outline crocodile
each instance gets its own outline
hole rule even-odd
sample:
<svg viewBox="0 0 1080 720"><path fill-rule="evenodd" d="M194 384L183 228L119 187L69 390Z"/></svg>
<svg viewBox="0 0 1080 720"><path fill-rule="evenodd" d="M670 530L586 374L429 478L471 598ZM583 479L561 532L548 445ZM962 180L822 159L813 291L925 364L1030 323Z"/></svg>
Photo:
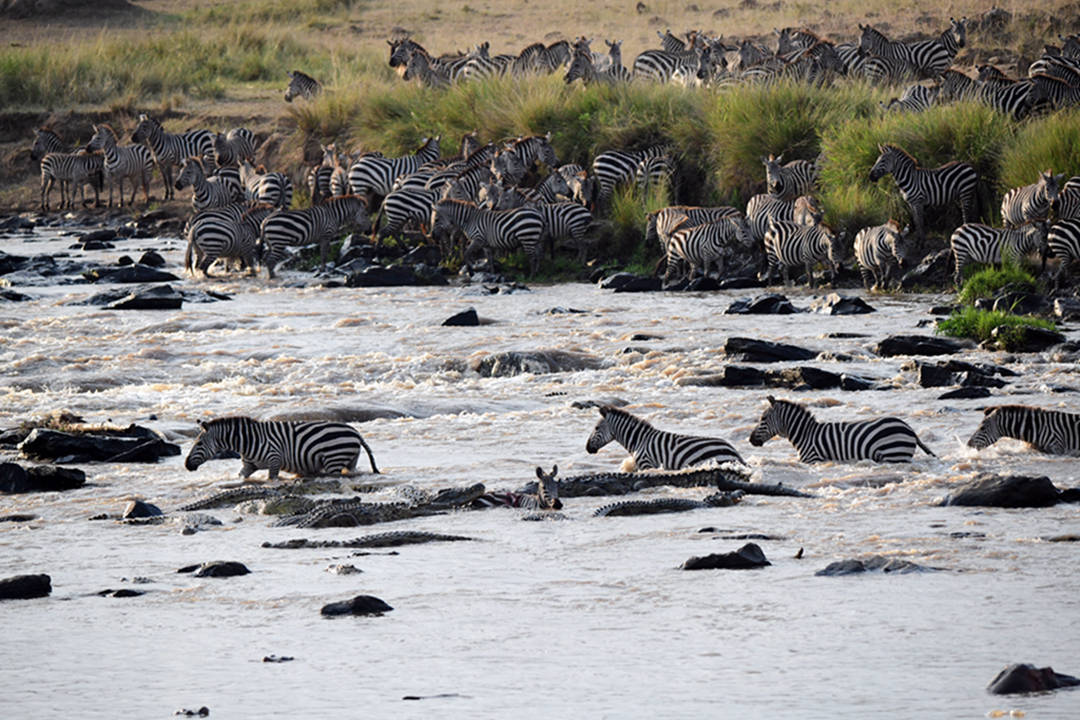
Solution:
<svg viewBox="0 0 1080 720"><path fill-rule="evenodd" d="M647 488L662 486L687 487L714 487L722 491L742 490L745 494L803 497L814 496L785 486L749 482L749 471L729 465L670 471L654 471L638 473L612 472L586 474L559 479L559 496L566 497L621 495ZM536 494L537 482L530 482L519 492Z"/></svg>
<svg viewBox="0 0 1080 720"><path fill-rule="evenodd" d="M486 492L474 499L470 505L475 509L484 509L494 507L509 507L545 511L558 510L562 509L563 504L559 498L559 483L556 477L558 472L556 464L550 473L545 473L541 467L537 467L535 471L539 481L536 485L536 489L533 493L511 492Z"/></svg>
<svg viewBox="0 0 1080 720"><path fill-rule="evenodd" d="M197 511L232 506L246 501L280 497L283 493L276 489L258 486L244 486L224 490L198 499L177 508L177 512Z"/></svg>
<svg viewBox="0 0 1080 720"><path fill-rule="evenodd" d="M592 514L596 517L613 516L624 516L680 512L709 507L729 507L740 501L744 493L737 490L730 492L719 492L709 496L700 501L686 498L661 498L649 500L642 500L624 501L613 503L600 507Z"/></svg>
<svg viewBox="0 0 1080 720"><path fill-rule="evenodd" d="M329 540L323 541L300 538L276 543L264 542L261 547L279 549L318 548L371 548L394 547L405 545L438 542L471 541L475 539L465 536L452 535L418 531L407 531L403 530L371 534L363 536L350 540Z"/></svg>

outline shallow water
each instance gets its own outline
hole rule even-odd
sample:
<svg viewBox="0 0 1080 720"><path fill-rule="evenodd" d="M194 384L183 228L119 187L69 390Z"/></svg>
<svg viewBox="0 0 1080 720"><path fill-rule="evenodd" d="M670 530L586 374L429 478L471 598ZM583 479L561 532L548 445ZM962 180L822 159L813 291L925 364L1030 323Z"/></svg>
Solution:
<svg viewBox="0 0 1080 720"><path fill-rule="evenodd" d="M168 510L235 480L240 461L223 459L186 473L180 456L155 464L86 465L88 486L68 493L3 496L0 513L34 512L31 524L0 523L0 576L46 571L54 583L50 599L5 603L4 682L0 711L4 717L157 717L206 704L214 717L504 717L508 716L817 718L980 717L995 709L1022 709L1028 718L1080 717L1080 691L998 699L985 693L985 685L1007 662L1030 662L1080 674L1076 545L1041 538L1080 531L1076 505L1032 511L935 507L937 500L981 470L1048 474L1060 488L1080 485L1077 459L1048 457L1007 440L978 455L964 446L988 400L938 401L942 389L920 389L901 358L877 358L869 349L886 334L914 331L941 296L868 297L879 312L856 317L723 315L729 303L754 292L618 295L584 284L534 286L531 292L488 295L478 288L325 289L300 287L306 276L287 272L273 283L238 276L182 281L183 286L228 292L234 299L168 311L112 311L66 304L108 288L84 284L17 287L35 300L0 307L0 428L61 407L92 421L153 426L188 451L197 420L227 414L272 415L320 411L354 419L384 409L401 415L358 424L383 470L374 500L398 498L403 485L429 489L482 481L491 489L514 490L532 478L534 466L558 464L562 475L617 469L625 454L614 444L591 457L583 446L599 415L572 402L620 397L662 429L726 437L749 459L756 479L812 490L818 499L747 497L738 506L659 516L591 518L591 511L612 498L567 499L562 522L523 522L518 510L455 513L365 528L309 530L269 527L272 518L228 509L208 511L225 523L185 537L177 524L137 527L87 519L141 497ZM902 416L939 457L918 454L911 466L800 465L790 444L778 438L757 449L747 443L767 391L676 385L682 376L722 367L724 340L735 335L781 340L834 354L812 365L885 381L891 391L770 392L810 403L820 419ZM1009 359L1021 375L990 399L1080 411L1076 365L1027 354ZM482 379L470 365L491 351L565 349L597 357L598 370ZM394 528L468 534L477 542L418 545L353 557L351 549L263 549L261 543L299 537L342 540ZM749 531L781 537L758 541L773 566L757 571L680 571L687 557L736 549L745 541L721 537ZM877 553L903 557L947 572L826 578L813 574L833 560ZM380 596L396 609L382 618L322 619L321 605L362 593ZM24 255L66 251L72 238L41 232L0 238L0 251ZM119 240L116 249L85 254L104 263L156 247L179 274L179 240ZM175 574L180 566L217 559L244 561L253 574L224 580ZM441 320L469 306L493 323L473 328L440 328ZM148 592L130 600L97 596L100 590L124 586ZM325 568L344 561L364 570L360 575L333 576ZM646 494L702 497L706 491L663 488ZM972 351L963 359L992 362L1004 356ZM806 290L786 293L802 308L812 299ZM293 663L261 663L268 654L295 656ZM865 335L847 340L824 337L837 331ZM557 306L586 312L549 314Z"/></svg>

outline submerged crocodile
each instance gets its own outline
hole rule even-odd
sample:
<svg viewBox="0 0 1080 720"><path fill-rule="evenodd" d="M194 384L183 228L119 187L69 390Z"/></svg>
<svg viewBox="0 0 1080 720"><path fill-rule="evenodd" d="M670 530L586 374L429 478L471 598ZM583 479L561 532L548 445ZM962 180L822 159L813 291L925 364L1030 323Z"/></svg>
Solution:
<svg viewBox="0 0 1080 720"><path fill-rule="evenodd" d="M597 517L612 516L625 516L681 512L708 507L729 507L739 502L744 494L740 489L732 492L719 492L709 496L700 501L686 498L663 498L648 500L621 501L600 507L592 514Z"/></svg>
<svg viewBox="0 0 1080 720"><path fill-rule="evenodd" d="M350 540L330 540L322 541L299 538L277 543L264 542L261 547L279 549L320 548L375 548L392 547L433 542L473 541L471 537L435 533L420 531L406 531L402 530L367 535Z"/></svg>
<svg viewBox="0 0 1080 720"><path fill-rule="evenodd" d="M204 510L231 506L247 501L281 497L285 494L273 488L257 486L243 486L224 490L198 499L177 508L177 512L184 512Z"/></svg>
<svg viewBox="0 0 1080 720"><path fill-rule="evenodd" d="M622 495L648 488L662 486L685 487L714 487L722 491L740 490L747 494L800 497L814 497L809 494L784 486L750 482L748 471L728 465L680 470L633 473L615 472L586 474L559 479L559 496L564 497ZM522 493L535 493L537 484L533 482L526 485Z"/></svg>
<svg viewBox="0 0 1080 720"><path fill-rule="evenodd" d="M481 482L464 488L447 488L440 491L428 500L419 502L371 502L362 500L360 496L350 498L319 501L312 507L304 512L284 517L275 522L273 526L295 526L300 528L353 527L444 513L454 508L467 506L484 493L485 487Z"/></svg>

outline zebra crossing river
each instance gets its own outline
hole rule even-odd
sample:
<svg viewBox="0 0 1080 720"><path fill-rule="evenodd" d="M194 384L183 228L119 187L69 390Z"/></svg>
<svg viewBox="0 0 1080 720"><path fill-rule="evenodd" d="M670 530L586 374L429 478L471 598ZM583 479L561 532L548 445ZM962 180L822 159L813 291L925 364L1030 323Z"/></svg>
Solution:
<svg viewBox="0 0 1080 720"><path fill-rule="evenodd" d="M584 446L600 415L574 402L619 400L664 431L726 437L749 464L756 480L812 491L816 499L748 495L733 507L637 517L591 517L609 498L566 498L562 521L522 522L522 510L497 509L413 518L369 530L412 529L472 536L477 542L416 545L354 557L349 549L266 549L264 541L351 539L369 529L270 527L271 518L231 508L207 511L224 524L183 536L180 523L140 526L88 519L142 497L168 511L237 479L239 460L210 461L188 473L180 455L156 464L87 464L88 485L72 492L0 496L0 514L33 513L33 522L0 522L0 577L39 572L52 576L53 592L47 599L5 602L0 715L7 717L160 717L205 704L216 717L373 717L654 717L825 718L980 717L994 710L1023 710L1031 718L1080 716L1080 692L1001 698L986 694L985 685L1008 662L1029 662L1078 675L1080 580L1074 544L1044 539L1080 532L1080 506L1012 510L937 507L938 500L980 471L1048 475L1060 487L1080 486L1077 459L1044 455L1006 439L978 453L965 445L991 401L1080 411L1076 364L1045 354L1006 357L973 350L963 360L1006 363L1020 374L987 400L938 401L942 388L920 388L902 358L879 358L869 348L888 334L930 332L918 325L944 296L864 295L878 312L857 316L723 314L730 302L754 292L616 294L586 284L535 286L528 292L490 294L478 287L356 289L307 287L309 276L286 270L277 278L181 279L173 287L227 292L233 299L163 311L116 311L72 303L107 288L54 277L13 286L31 300L0 304L0 429L63 408L92 422L137 423L157 429L188 452L201 420L233 413L262 418L314 415L352 422L372 448L382 474L352 478L373 485L372 502L481 481L491 490L515 490L555 463L563 475L617 469L625 453L615 442L591 456ZM755 448L747 441L771 394L808 403L817 418L830 421L895 415L909 424L938 457L917 454L911 464L799 464L794 447L779 438ZM692 385L683 378L722 367L724 341L732 335L793 343L822 353L808 365L875 379L887 390L802 392ZM71 237L38 231L0 238L0 251L24 256L64 252L104 264L155 247L178 274L184 248L177 239L119 240L114 250L70 251ZM580 370L483 376L476 368L491 353L557 350ZM946 571L821 578L813 574L835 560L875 554L910 560ZM757 570L683 572L688 557L737 549L753 533L772 566ZM360 594L377 595L396 609L384 617L324 619L320 607ZM213 560L243 561L252 574L225 579L176 574L179 567ZM443 319L470 306L490 324L442 328ZM641 496L702 499L706 490L654 488ZM134 598L99 597L106 587L147 591ZM343 562L364 571L350 576L325 572ZM808 290L787 293L797 307L810 305ZM287 664L261 663L270 654L296 657Z"/></svg>

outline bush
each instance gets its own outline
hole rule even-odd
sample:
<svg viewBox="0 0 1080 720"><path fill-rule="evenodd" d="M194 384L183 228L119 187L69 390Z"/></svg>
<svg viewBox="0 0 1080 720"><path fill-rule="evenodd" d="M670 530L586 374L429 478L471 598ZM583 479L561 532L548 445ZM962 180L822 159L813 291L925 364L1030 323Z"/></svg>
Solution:
<svg viewBox="0 0 1080 720"><path fill-rule="evenodd" d="M1077 151L1080 146L1080 111L1073 109L1058 111L1025 126L1017 133L1014 142L1003 150L1000 160L998 191L1002 195L1011 188L1030 184L1038 181L1041 172L1051 168L1055 174L1063 173L1068 177L1080 174L1080 155Z"/></svg>
<svg viewBox="0 0 1080 720"><path fill-rule="evenodd" d="M967 277L958 296L960 302L971 306L978 299L995 297L1003 290L1007 289L1014 292L1033 293L1038 290L1037 282L1033 274L1023 265L1015 261L1006 261L1001 268L972 266L964 269Z"/></svg>
<svg viewBox="0 0 1080 720"><path fill-rule="evenodd" d="M1001 349L1011 350L1022 344L1024 329L1028 327L1035 327L1050 330L1056 330L1054 323L1048 320L1026 316L1018 316L1002 311L979 310L972 307L966 307L956 312L938 323L935 333L948 336L972 339L982 343L991 339L995 329L1000 328L996 342Z"/></svg>

